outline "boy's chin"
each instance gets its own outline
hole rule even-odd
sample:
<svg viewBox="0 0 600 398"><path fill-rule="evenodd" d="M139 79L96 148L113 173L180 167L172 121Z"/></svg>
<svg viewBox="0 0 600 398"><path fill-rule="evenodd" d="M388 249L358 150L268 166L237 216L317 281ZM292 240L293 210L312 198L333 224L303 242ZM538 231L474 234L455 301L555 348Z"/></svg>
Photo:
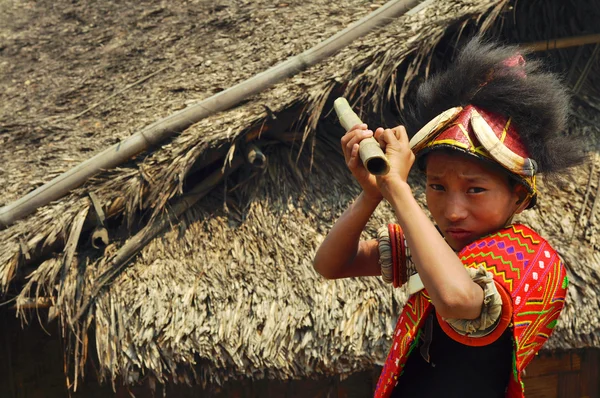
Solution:
<svg viewBox="0 0 600 398"><path fill-rule="evenodd" d="M454 251L458 252L464 248L466 246L476 240L471 237L467 237L463 238L462 239L450 236L446 236L446 241L449 245Z"/></svg>

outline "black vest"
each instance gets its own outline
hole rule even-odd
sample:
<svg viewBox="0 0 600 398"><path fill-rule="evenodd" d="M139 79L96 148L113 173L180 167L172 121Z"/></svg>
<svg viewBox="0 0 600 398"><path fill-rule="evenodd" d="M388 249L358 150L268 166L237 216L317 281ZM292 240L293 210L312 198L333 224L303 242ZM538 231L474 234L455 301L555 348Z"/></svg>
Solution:
<svg viewBox="0 0 600 398"><path fill-rule="evenodd" d="M434 312L432 312L421 330L419 341L409 356L397 385L392 394L393 398L433 397L458 398L504 398L509 379L512 373L512 362L513 344L510 327L497 340L487 346L475 347L464 345L450 338L441 328ZM429 363L424 359L429 355ZM429 340L429 349L426 348Z"/></svg>

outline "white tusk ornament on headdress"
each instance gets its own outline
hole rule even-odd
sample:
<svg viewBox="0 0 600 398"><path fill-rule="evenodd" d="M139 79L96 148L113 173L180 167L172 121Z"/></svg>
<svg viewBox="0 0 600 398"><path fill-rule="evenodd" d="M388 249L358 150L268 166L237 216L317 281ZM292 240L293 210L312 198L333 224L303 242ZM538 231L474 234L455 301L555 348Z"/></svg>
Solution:
<svg viewBox="0 0 600 398"><path fill-rule="evenodd" d="M475 135L482 145L490 155L495 160L512 172L519 175L531 177L535 175L537 168L536 162L530 158L525 158L517 154L511 150L497 137L492 128L482 116L473 108L470 120Z"/></svg>
<svg viewBox="0 0 600 398"><path fill-rule="evenodd" d="M451 108L443 112L431 120L416 133L411 139L409 143L411 149L416 153L438 133L442 132L446 128L449 123L453 121L456 117L463 109L461 106L457 107Z"/></svg>

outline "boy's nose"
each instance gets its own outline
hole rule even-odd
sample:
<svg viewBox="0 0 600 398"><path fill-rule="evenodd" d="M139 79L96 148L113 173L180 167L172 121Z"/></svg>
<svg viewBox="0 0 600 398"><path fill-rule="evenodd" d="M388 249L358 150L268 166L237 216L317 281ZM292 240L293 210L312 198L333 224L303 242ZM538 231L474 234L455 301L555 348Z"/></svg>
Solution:
<svg viewBox="0 0 600 398"><path fill-rule="evenodd" d="M468 213L465 205L460 198L451 198L448 202L445 209L445 217L450 221L454 223L455 222L465 219Z"/></svg>

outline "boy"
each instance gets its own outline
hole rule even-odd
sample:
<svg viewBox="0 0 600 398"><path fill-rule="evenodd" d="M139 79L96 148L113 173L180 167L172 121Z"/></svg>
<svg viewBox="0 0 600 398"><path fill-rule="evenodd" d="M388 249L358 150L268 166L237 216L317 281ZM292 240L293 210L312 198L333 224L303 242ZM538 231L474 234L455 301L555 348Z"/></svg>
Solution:
<svg viewBox="0 0 600 398"><path fill-rule="evenodd" d="M334 225L315 256L314 268L327 278L381 275L396 286L404 284L412 274L417 273L426 289L411 296L398 321L390 352L377 387L376 396L437 397L523 397L521 373L551 333L566 297L566 271L556 252L540 237L525 226L512 224L513 216L534 205L537 198L535 180L538 173L554 175L582 161L577 141L562 135L567 120L568 98L565 89L554 75L542 72L537 62L526 63L516 48L484 43L477 37L468 43L448 70L430 79L420 87L410 116L413 131L421 130L409 141L405 128L368 130L366 125L356 126L342 138L342 148L348 166L364 191ZM359 142L372 135L378 140L390 162L390 172L384 176L374 177L364 169L358 157ZM396 213L398 225L391 225L381 231L378 239L360 241L360 234L377 205L385 197ZM427 177L426 200L436 226L432 223L413 197L406 178L415 160Z"/></svg>

